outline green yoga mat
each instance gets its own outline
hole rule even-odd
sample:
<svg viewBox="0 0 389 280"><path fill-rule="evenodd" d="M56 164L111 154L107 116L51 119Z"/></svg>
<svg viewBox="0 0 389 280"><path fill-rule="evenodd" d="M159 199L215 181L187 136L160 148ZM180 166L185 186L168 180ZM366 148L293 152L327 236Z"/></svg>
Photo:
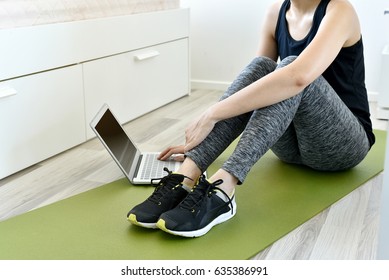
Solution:
<svg viewBox="0 0 389 280"><path fill-rule="evenodd" d="M316 172L307 168L282 163L269 151L254 167L244 184L237 191L237 214L232 220L214 227L206 236L198 238L183 238L170 235L159 230L149 230L130 225L126 220L127 211L133 206L147 198L154 188L148 186L132 186L124 179L109 184L56 203L10 219L0 223L0 259L93 259L195 259L199 260L214 259L248 259L323 210L383 170L386 132L376 130L377 142L367 157L360 165L349 171L332 173ZM210 173L216 170L231 151L226 152L210 168Z"/></svg>

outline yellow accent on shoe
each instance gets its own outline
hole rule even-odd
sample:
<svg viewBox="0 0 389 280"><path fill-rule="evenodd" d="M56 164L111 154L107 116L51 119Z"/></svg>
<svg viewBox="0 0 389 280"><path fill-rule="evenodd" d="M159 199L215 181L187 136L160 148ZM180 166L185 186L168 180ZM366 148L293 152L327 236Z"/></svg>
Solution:
<svg viewBox="0 0 389 280"><path fill-rule="evenodd" d="M136 215L134 214L130 214L127 219L132 223L136 225L140 225L137 220L136 217Z"/></svg>
<svg viewBox="0 0 389 280"><path fill-rule="evenodd" d="M153 229L157 229L157 227L155 223L146 223L137 221L137 219L136 215L132 213L126 219L134 225L139 226L145 228Z"/></svg>
<svg viewBox="0 0 389 280"><path fill-rule="evenodd" d="M169 232L165 225L165 221L163 219L159 219L156 225L157 225L158 228L164 231Z"/></svg>

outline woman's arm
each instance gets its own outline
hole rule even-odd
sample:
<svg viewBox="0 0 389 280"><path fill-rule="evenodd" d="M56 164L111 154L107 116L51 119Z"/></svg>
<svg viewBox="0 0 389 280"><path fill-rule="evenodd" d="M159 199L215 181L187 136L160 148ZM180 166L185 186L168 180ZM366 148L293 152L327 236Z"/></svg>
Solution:
<svg viewBox="0 0 389 280"><path fill-rule="evenodd" d="M259 43L257 51L257 56L267 57L277 62L278 56L277 44L275 36L275 32L277 24L279 11L284 0L282 0L273 3L268 9L265 15L264 21L262 22L262 26L259 35Z"/></svg>
<svg viewBox="0 0 389 280"><path fill-rule="evenodd" d="M353 38L356 42L360 37L359 25L357 17L352 7L345 1L331 1L333 4L329 6L326 14L315 37L310 44L293 63L268 75L224 100L216 104L211 108L210 117L215 121L217 121L235 116L282 101L295 95L300 92L324 72L333 61L343 47ZM358 38L356 41L354 33L357 33ZM352 27L358 24L358 28Z"/></svg>
<svg viewBox="0 0 389 280"><path fill-rule="evenodd" d="M360 36L360 30L358 18L353 8L347 1L341 0L332 0L328 6L326 15L323 19L319 29L315 37L310 44L299 56L296 60L289 65L273 72L261 79L211 107L188 127L186 131L186 143L185 150L189 150L198 145L209 133L218 121L232 117L280 102L293 96L300 92L324 72L337 56L342 47L349 46L359 40ZM265 48L260 46L260 51L266 52Z"/></svg>

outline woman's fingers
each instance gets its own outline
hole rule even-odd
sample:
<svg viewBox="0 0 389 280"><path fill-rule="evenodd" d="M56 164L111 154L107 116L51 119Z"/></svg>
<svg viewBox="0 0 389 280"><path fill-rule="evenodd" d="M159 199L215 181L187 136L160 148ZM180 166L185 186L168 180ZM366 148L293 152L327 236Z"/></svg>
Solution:
<svg viewBox="0 0 389 280"><path fill-rule="evenodd" d="M184 153L184 145L179 145L177 146L171 146L167 148L160 153L158 157L158 159L164 161L164 160L168 160L171 156L173 160L179 161L183 161L184 157L183 155ZM182 156L182 157L180 156L181 154Z"/></svg>
<svg viewBox="0 0 389 280"><path fill-rule="evenodd" d="M184 154L174 154L176 155L172 155L172 158L174 161L183 162L185 158Z"/></svg>

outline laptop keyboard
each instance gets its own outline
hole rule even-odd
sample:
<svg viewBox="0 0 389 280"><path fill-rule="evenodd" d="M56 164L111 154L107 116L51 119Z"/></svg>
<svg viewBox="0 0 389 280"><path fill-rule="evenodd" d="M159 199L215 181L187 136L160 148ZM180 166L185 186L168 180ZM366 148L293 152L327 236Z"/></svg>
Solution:
<svg viewBox="0 0 389 280"><path fill-rule="evenodd" d="M145 165L142 171L141 178L142 179L157 178L161 178L167 175L168 175L166 171L163 170L164 168L165 167L172 171L174 171L176 163L177 162L171 161L161 161L157 159L158 155L159 154L146 154L145 156L144 154Z"/></svg>

